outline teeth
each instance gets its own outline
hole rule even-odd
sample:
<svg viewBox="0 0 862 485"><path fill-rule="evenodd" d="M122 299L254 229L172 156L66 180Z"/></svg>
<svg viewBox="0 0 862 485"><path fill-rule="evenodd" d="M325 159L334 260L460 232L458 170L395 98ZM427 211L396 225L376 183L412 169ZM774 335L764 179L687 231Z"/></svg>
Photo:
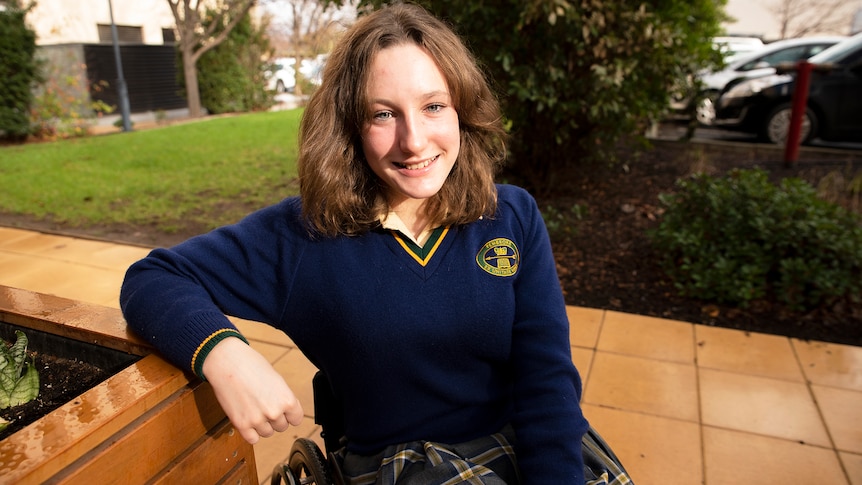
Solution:
<svg viewBox="0 0 862 485"><path fill-rule="evenodd" d="M427 167L430 163L430 161L426 161L421 163L412 165L405 165L405 167L409 170L416 170L421 169Z"/></svg>
<svg viewBox="0 0 862 485"><path fill-rule="evenodd" d="M439 157L437 156L420 163L414 164L398 164L408 170L418 170L426 167L430 165L434 161Z"/></svg>

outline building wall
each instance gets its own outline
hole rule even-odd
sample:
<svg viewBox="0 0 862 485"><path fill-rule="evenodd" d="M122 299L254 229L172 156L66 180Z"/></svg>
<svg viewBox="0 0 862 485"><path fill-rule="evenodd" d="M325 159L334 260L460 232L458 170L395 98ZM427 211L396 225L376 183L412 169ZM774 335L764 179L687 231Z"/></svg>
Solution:
<svg viewBox="0 0 862 485"><path fill-rule="evenodd" d="M725 24L725 29L729 35L743 35L760 37L766 41L776 40L780 35L780 28L777 18L770 10L770 6L783 0L727 0L725 12L736 20ZM842 32L825 32L829 34L850 35L852 28L852 18L848 18L846 13L854 11L854 6L862 10L862 0L845 0L845 10L835 13L846 17L846 29Z"/></svg>
<svg viewBox="0 0 862 485"><path fill-rule="evenodd" d="M862 4L855 13L853 18L851 30L851 35L854 35L858 33L862 33Z"/></svg>
<svg viewBox="0 0 862 485"><path fill-rule="evenodd" d="M110 1L112 6L114 23L119 26L139 27L143 44L133 40L120 46L124 75L132 113L185 108L186 102L180 95L180 89L177 83L177 62L175 46L164 43L163 29L174 29L175 21L166 0L38 0L36 7L28 16L27 20L36 32L40 58L46 61L44 71L49 83L62 84L66 95L77 110L87 111L81 116L90 116L89 107L93 101L101 101L119 110L118 88L119 83L114 52L111 43L99 38L99 25L111 25ZM67 85L66 80L75 78L73 85Z"/></svg>
<svg viewBox="0 0 862 485"><path fill-rule="evenodd" d="M38 0L36 7L28 16L28 21L37 34L37 44L44 45L74 43L100 43L97 24L109 25L111 21L109 1L113 7L114 22L118 25L141 27L144 44L163 44L162 28L173 29L175 22L168 3L164 0Z"/></svg>
<svg viewBox="0 0 862 485"><path fill-rule="evenodd" d="M40 89L49 89L57 93L58 102L62 104L64 109L85 118L92 116L90 90L91 86L87 76L83 49L81 45L66 44L66 45L39 46L36 52L37 58L43 63L42 72L46 79L46 84Z"/></svg>

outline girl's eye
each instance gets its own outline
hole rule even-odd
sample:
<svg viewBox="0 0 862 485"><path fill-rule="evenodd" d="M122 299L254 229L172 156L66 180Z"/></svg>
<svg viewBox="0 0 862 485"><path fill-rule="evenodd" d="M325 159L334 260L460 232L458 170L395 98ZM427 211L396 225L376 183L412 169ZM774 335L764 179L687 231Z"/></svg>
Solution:
<svg viewBox="0 0 862 485"><path fill-rule="evenodd" d="M431 105L426 108L429 112L433 113L437 113L441 111L445 108L445 105L444 105L440 103L436 103Z"/></svg>
<svg viewBox="0 0 862 485"><path fill-rule="evenodd" d="M381 121L389 119L392 117L392 113L388 111L382 111L373 114L373 119Z"/></svg>

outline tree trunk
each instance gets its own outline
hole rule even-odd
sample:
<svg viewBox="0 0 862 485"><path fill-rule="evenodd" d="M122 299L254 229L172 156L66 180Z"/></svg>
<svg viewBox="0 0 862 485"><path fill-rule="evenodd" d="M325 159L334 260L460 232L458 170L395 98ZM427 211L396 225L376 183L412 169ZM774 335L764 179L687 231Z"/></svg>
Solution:
<svg viewBox="0 0 862 485"><path fill-rule="evenodd" d="M187 101L188 103L189 115L192 119L202 116L199 87L197 75L196 60L193 53L184 51L182 56L183 60L183 66Z"/></svg>
<svg viewBox="0 0 862 485"><path fill-rule="evenodd" d="M303 58L303 57L297 54L294 58L294 76L295 80L294 87L294 94L297 96L301 96L304 94L302 88L302 75L300 72L300 68Z"/></svg>
<svg viewBox="0 0 862 485"><path fill-rule="evenodd" d="M189 116L193 118L200 117L202 113L196 63L203 54L221 43L236 25L248 12L256 0L228 0L223 4L217 18L204 29L201 24L201 18L198 12L201 3L197 2L193 5L191 0L167 0L173 14L179 36L178 42L181 50ZM225 19L229 20L220 33L215 33L216 27L222 24ZM198 34L198 29L204 31Z"/></svg>

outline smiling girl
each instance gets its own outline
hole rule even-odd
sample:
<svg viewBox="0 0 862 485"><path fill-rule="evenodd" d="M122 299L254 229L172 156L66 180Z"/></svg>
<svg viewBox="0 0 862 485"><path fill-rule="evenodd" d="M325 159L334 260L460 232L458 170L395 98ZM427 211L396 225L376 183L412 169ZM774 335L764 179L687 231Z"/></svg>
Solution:
<svg viewBox="0 0 862 485"><path fill-rule="evenodd" d="M555 483L584 483L581 438L589 427L580 410L581 382L571 360L567 317L548 236L534 199L521 188L494 184L494 174L506 155L499 107L474 59L450 28L417 6L396 4L363 17L349 30L329 57L321 86L308 103L301 126L299 165L300 195L253 213L238 223L189 240L171 249L157 249L128 270L120 301L128 323L176 364L210 381L225 412L245 439L251 443L300 423L304 409L286 383L229 321L225 314L267 323L285 332L311 361L328 375L333 392L343 404L346 445L337 454L349 483Z"/></svg>

